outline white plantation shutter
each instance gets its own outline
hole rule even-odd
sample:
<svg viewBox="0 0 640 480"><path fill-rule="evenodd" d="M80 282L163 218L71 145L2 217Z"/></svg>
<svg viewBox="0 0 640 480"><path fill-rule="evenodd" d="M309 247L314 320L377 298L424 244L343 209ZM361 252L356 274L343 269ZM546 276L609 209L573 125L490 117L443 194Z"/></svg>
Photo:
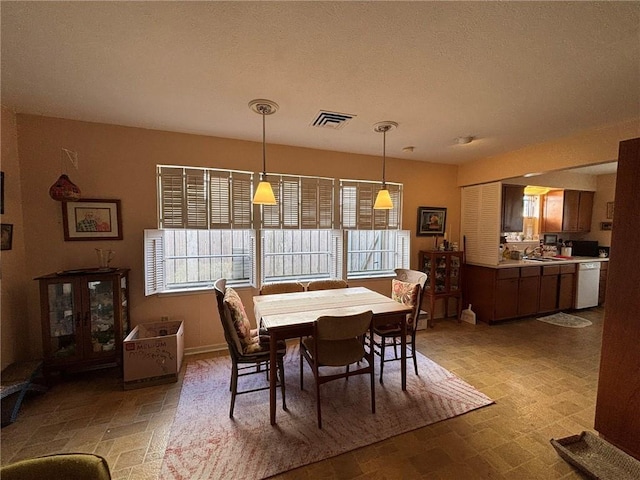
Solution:
<svg viewBox="0 0 640 480"><path fill-rule="evenodd" d="M253 174L249 172L167 166L158 166L159 206L159 228L211 229L246 229L251 228L252 219L251 200Z"/></svg>
<svg viewBox="0 0 640 480"><path fill-rule="evenodd" d="M344 254L344 248L346 231L338 230L332 230L331 235L331 258L330 273L332 278L337 278L342 279L344 274L347 270L345 265L346 261L346 258Z"/></svg>
<svg viewBox="0 0 640 480"><path fill-rule="evenodd" d="M145 279L145 294L146 296L161 292L165 289L164 254L164 232L161 230L144 230L144 257Z"/></svg>
<svg viewBox="0 0 640 480"><path fill-rule="evenodd" d="M397 256L396 264L396 268L403 268L410 269L410 231L406 230L401 230L397 232L396 252Z"/></svg>
<svg viewBox="0 0 640 480"><path fill-rule="evenodd" d="M386 183L394 206L391 210L374 210L373 207L377 194L381 187L380 182L372 182L345 180L341 180L340 186L341 210L341 228L346 229L371 230L401 229L402 195L402 184Z"/></svg>
<svg viewBox="0 0 640 480"><path fill-rule="evenodd" d="M499 261L498 253L501 219L501 198L502 186L500 182L491 183L461 188L461 233L465 239L465 256L467 261L493 265L497 265Z"/></svg>
<svg viewBox="0 0 640 480"><path fill-rule="evenodd" d="M334 210L334 180L329 178L282 175L269 174L268 180L272 186L277 203L275 206L262 206L262 216L261 227L265 229L328 229L333 228Z"/></svg>

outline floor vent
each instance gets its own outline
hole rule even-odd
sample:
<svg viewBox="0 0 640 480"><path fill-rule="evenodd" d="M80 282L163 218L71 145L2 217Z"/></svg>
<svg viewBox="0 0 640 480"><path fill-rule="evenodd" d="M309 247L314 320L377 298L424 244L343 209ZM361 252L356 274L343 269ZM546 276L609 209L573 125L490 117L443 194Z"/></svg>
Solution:
<svg viewBox="0 0 640 480"><path fill-rule="evenodd" d="M353 118L357 115L345 114L341 113L326 111L321 110L314 119L311 124L311 126L329 128L337 130L341 129L345 125Z"/></svg>

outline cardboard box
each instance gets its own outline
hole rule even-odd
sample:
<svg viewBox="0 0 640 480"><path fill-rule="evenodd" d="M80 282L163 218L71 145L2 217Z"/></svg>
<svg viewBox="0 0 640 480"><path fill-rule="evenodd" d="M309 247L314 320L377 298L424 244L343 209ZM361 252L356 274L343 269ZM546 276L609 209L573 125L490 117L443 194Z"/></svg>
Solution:
<svg viewBox="0 0 640 480"><path fill-rule="evenodd" d="M141 324L135 327L125 339L123 343L123 354L124 388L129 389L140 388L158 384L176 382L182 365L184 350L184 329L182 321Z"/></svg>

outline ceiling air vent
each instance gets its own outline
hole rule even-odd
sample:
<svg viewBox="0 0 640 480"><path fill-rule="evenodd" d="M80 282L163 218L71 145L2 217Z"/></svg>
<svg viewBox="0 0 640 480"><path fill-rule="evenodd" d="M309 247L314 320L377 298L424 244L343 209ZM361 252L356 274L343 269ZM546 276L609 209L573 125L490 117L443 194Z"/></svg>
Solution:
<svg viewBox="0 0 640 480"><path fill-rule="evenodd" d="M357 115L346 114L321 110L314 119L311 124L311 126L329 128L337 130L341 129L345 125L353 118Z"/></svg>

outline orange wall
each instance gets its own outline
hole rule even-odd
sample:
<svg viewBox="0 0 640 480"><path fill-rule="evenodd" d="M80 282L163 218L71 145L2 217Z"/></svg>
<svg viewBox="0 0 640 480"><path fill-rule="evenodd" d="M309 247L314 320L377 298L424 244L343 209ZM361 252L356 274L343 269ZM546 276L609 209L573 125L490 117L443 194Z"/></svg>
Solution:
<svg viewBox="0 0 640 480"><path fill-rule="evenodd" d="M524 175L528 173L539 172L547 172L598 163L608 162L617 160L619 141L640 136L640 119L636 118L627 122L600 128L588 130L575 135L551 142L531 146L515 151L464 164L460 166L458 178L458 186L464 186L490 182Z"/></svg>
<svg viewBox="0 0 640 480"><path fill-rule="evenodd" d="M1 167L5 177L4 184L4 212L1 216L2 224L13 224L13 234L12 249L0 252L1 265L0 294L1 367L4 368L13 361L30 359L30 324L27 320L27 300L24 294L31 281L26 272L25 261L24 231L21 198L21 170L18 158L16 115L9 108L2 107L1 126ZM32 342L40 343L39 337L33 337Z"/></svg>
<svg viewBox="0 0 640 480"><path fill-rule="evenodd" d="M193 351L224 343L213 293L145 297L143 291L143 229L157 228L155 164L174 164L258 171L261 166L261 147L260 143L26 115L17 115L19 163L22 174L25 245L27 254L25 270L28 278L60 270L98 266L94 248L113 249L116 253L113 265L131 267L131 316L133 324L159 320L162 315L185 320L185 347ZM456 166L387 158L387 181L404 183L403 227L415 231L418 206L439 206L448 208L447 227L453 241L459 241L460 198ZM63 170L81 190L83 198L121 199L124 239L120 241L64 241L61 204L49 198L48 190ZM267 145L268 168L270 172L371 180L378 180L381 175L381 157L359 155L275 145ZM38 355L41 349L37 282L30 279L25 290L29 305L28 318L23 320L29 327L31 353ZM412 236L411 266L417 267L418 250L432 247L434 238ZM60 159L62 147L78 152L79 169L75 170L69 161ZM239 292L250 314L254 289L245 289ZM371 281L365 284L388 294L389 282Z"/></svg>

